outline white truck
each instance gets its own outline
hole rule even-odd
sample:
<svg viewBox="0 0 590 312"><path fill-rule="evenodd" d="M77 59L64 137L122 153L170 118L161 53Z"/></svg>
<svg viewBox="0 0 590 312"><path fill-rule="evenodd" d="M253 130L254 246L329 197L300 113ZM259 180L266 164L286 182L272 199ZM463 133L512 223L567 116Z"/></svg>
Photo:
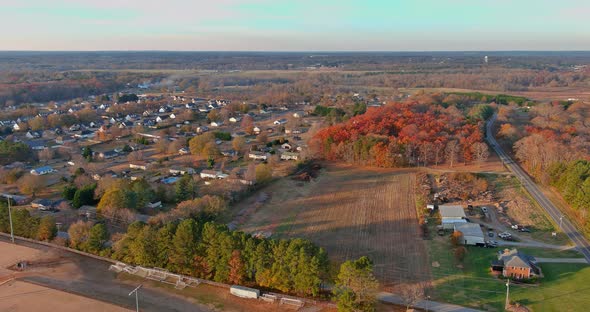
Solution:
<svg viewBox="0 0 590 312"><path fill-rule="evenodd" d="M237 285L234 285L230 287L230 293L235 296L248 299L258 299L260 295L260 290Z"/></svg>

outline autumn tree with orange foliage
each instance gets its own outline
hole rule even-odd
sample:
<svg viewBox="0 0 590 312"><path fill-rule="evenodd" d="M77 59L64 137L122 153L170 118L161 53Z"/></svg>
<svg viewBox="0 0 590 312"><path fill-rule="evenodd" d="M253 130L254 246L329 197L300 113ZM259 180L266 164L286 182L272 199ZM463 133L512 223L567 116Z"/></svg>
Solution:
<svg viewBox="0 0 590 312"><path fill-rule="evenodd" d="M354 117L345 122L320 130L309 142L315 154L329 160L343 160L350 163L383 167L395 167L437 164L441 161L446 147L449 142L453 142L458 145L456 149L457 158L467 162L474 160L473 145L482 141L482 133L483 121L469 122L463 115L457 114L457 109L453 106L446 108L439 105L425 105L414 102L390 103L385 106L377 108L369 108L365 114ZM457 161L454 156L451 162Z"/></svg>

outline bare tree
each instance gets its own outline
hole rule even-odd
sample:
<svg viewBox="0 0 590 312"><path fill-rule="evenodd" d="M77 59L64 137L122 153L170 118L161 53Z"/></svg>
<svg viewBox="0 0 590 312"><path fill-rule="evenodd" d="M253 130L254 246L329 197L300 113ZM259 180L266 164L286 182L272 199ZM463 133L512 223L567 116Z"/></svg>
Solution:
<svg viewBox="0 0 590 312"><path fill-rule="evenodd" d="M488 159L489 155L489 150L487 144L482 142L477 142L479 143L474 143L471 147L475 159L479 166Z"/></svg>
<svg viewBox="0 0 590 312"><path fill-rule="evenodd" d="M449 163L452 168L454 164L454 163L458 161L458 157L460 148L458 141L454 140L448 142L446 147L445 150L445 154L447 162Z"/></svg>

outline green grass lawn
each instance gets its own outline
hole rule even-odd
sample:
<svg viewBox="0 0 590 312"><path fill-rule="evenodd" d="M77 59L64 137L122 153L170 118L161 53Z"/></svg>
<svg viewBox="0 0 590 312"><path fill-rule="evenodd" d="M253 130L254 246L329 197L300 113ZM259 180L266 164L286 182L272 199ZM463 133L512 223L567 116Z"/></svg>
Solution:
<svg viewBox="0 0 590 312"><path fill-rule="evenodd" d="M496 254L499 249L493 248L467 247L467 253L464 260L461 264L456 261L453 252L454 251L447 236L435 238L427 242L432 262L437 261L440 267L431 267L434 280L433 300L436 300L474 307L488 311L503 311L506 289L504 281L492 276L489 269L491 261L496 258ZM590 266L581 264L540 264L545 276L535 285L523 284L511 286L511 300L530 307L535 311L586 311L590 303ZM547 257L576 257L576 251L558 252L560 251L525 248L521 250L532 255Z"/></svg>

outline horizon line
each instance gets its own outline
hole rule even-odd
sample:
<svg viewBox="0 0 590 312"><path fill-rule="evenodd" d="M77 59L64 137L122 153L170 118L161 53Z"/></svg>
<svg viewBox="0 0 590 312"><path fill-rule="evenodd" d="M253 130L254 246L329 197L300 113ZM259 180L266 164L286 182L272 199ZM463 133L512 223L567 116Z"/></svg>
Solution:
<svg viewBox="0 0 590 312"><path fill-rule="evenodd" d="M427 53L431 52L442 53L468 53L489 52L493 53L504 52L590 52L590 50L576 50L560 49L556 50L544 49L518 49L496 50L169 50L149 49L145 50L139 49L131 49L127 50L119 49L95 50L42 50L0 49L0 53L11 52L45 52L49 53L54 52L182 52L193 53L197 52L212 53L285 53Z"/></svg>

